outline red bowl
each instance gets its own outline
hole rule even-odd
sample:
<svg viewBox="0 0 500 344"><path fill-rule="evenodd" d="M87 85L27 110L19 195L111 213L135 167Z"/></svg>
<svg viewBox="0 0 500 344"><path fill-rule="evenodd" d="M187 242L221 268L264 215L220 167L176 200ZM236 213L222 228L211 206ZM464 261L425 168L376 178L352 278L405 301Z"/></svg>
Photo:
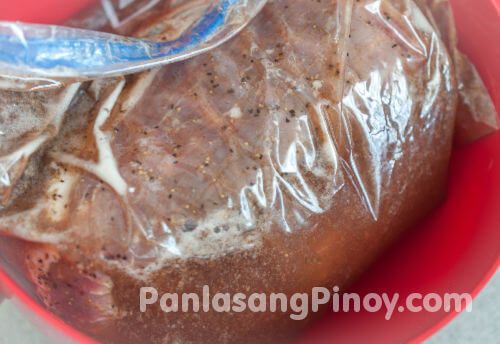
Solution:
<svg viewBox="0 0 500 344"><path fill-rule="evenodd" d="M454 151L450 168L448 201L428 219L406 234L397 245L387 252L351 290L363 294L374 292L399 293L402 299L411 293L470 293L475 297L500 266L500 131L478 142ZM424 312L417 313L395 312L391 320L385 320L382 314L369 312L328 314L304 334L302 341L320 343L340 342L363 343L368 338L373 343L419 342L436 332L452 319L457 314L442 311L434 313ZM461 48L473 61L478 68L500 112L500 0L466 0L452 0L458 26ZM0 270L0 284L5 294L16 299L32 320L40 325L41 329L59 343L69 339L81 343L93 343L93 341L80 333L46 310L22 286L22 282L15 272ZM11 1L0 0L0 19L10 19L51 23L60 21L92 2L92 0L67 1L63 0L17 0L13 6ZM0 257L3 266L10 265Z"/></svg>

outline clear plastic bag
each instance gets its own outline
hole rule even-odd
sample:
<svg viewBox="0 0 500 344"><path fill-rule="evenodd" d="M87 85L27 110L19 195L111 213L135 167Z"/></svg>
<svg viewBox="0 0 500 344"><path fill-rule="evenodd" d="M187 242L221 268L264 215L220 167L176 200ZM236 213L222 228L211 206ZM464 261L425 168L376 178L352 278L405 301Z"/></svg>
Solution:
<svg viewBox="0 0 500 344"><path fill-rule="evenodd" d="M71 85L62 90L22 93L1 91L0 129L11 134L2 137L2 203L0 228L5 235L15 237L26 273L44 304L75 326L103 341L136 342L146 339L151 342L270 341L272 335L283 339L300 326L286 316L246 312L232 315L179 313L166 315L154 307L147 316L139 312L137 291L140 286L154 286L161 292L199 292L206 283L214 292L301 292L320 285L348 285L401 232L438 205L444 195L448 162L453 142L458 100L468 105L471 116L491 132L496 128L495 114L485 89L473 68L457 51L447 2L429 3L400 0L335 1L273 0L251 24L229 43L190 60L133 75ZM114 29L105 25L105 10L92 8L70 24L140 36L155 34L172 35L196 12L197 1L161 3ZM464 136L476 138L486 132L463 126Z"/></svg>
<svg viewBox="0 0 500 344"><path fill-rule="evenodd" d="M443 41L447 46L450 55L454 63L458 86L458 94L459 98L457 116L457 123L455 135L455 141L459 144L466 144L471 142L491 133L498 128L498 118L494 115L496 111L492 100L477 70L467 57L458 50L458 41L453 14L451 10L448 1L438 0L417 0L416 3L420 5L424 12L440 34Z"/></svg>
<svg viewBox="0 0 500 344"><path fill-rule="evenodd" d="M235 0L211 0L191 2L190 13L183 18L171 19L176 27L169 35L162 34L162 30L151 30L143 35L136 33L136 37L121 36L104 32L71 28L67 27L6 22L0 22L0 87L16 90L37 90L58 87L75 82L130 74L184 60L215 48L230 39L246 26L265 5L266 0L239 1ZM119 1L103 0L102 7L112 27L117 28L125 25L140 15L148 12L155 13L161 2L157 0L151 1ZM176 21L183 21L182 25L177 25Z"/></svg>

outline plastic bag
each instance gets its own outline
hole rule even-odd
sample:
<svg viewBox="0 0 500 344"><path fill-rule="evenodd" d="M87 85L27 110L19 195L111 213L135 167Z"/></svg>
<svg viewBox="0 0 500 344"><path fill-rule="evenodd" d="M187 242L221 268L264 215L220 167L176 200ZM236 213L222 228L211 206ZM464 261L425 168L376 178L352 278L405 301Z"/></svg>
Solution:
<svg viewBox="0 0 500 344"><path fill-rule="evenodd" d="M143 286L155 286L159 292L202 293L202 287L209 284L211 292L283 292L287 294L310 291L313 286L349 285L398 234L438 205L444 194L459 99L484 100L484 88L477 97L468 97L469 81L459 72L455 42L441 39L445 35L434 7L405 0L323 1L273 0L246 30L223 46L187 61L134 75L69 86L63 91L24 93L2 92L0 99L13 109L2 113L2 131L15 127L3 118L19 121L19 106L29 127L21 125L10 136L5 154L23 159L6 158L0 217L0 228L22 255L19 261L43 303L77 328L105 342L201 342L266 341L286 338L308 322L296 323L285 314L255 313L164 313L155 305L146 314L139 311L138 289ZM174 34L178 24L188 21L196 2L167 2L115 29L121 33L140 35L151 33ZM104 29L104 11L94 7L71 24ZM478 114L479 104L468 107L494 130L494 112Z"/></svg>
<svg viewBox="0 0 500 344"><path fill-rule="evenodd" d="M457 123L455 135L455 141L459 144L466 144L478 139L490 133L498 128L498 121L497 116L493 115L496 111L492 100L477 70L467 57L458 50L458 40L453 15L450 9L448 1L438 0L416 0L440 34L444 43L446 44L455 66L457 77L459 101L457 115Z"/></svg>
<svg viewBox="0 0 500 344"><path fill-rule="evenodd" d="M142 38L120 36L103 32L56 26L4 22L0 22L0 87L16 90L30 90L59 87L76 82L135 73L190 58L221 45L242 30L259 12L265 4L266 0L241 1L237 0L212 0L193 3L187 20L183 20L182 25L176 25L176 31L166 35L150 30L147 35L138 35ZM108 19L113 27L124 25L129 21L157 5L161 1L114 1L106 0L101 3ZM129 13L124 19L114 7L123 8Z"/></svg>

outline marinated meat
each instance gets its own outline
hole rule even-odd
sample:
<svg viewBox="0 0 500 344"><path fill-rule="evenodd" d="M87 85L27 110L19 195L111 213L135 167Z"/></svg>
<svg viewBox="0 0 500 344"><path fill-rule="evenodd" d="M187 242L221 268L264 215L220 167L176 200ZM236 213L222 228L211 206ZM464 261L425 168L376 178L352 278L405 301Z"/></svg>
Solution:
<svg viewBox="0 0 500 344"><path fill-rule="evenodd" d="M440 203L444 194L461 80L456 78L455 41L447 48L425 3L422 12L412 1L340 1L272 0L250 26L226 45L190 60L132 76L70 86L58 94L39 95L57 100L57 110L48 111L43 100L33 111L40 121L22 129L42 148L17 196L0 210L0 229L7 235L17 238L27 273L43 303L74 326L103 341L116 343L271 342L287 338L308 323L292 321L286 313L162 313L157 304L142 314L139 309L139 289L144 286L157 288L159 292L202 293L202 287L209 284L211 293L309 292L314 286L347 286L402 232ZM159 11L130 30L141 36L175 36L178 18L189 18L199 4L195 2ZM3 94L0 101L11 104L18 100L29 108L32 94ZM22 153L24 166L36 149ZM19 171L10 180L21 179Z"/></svg>

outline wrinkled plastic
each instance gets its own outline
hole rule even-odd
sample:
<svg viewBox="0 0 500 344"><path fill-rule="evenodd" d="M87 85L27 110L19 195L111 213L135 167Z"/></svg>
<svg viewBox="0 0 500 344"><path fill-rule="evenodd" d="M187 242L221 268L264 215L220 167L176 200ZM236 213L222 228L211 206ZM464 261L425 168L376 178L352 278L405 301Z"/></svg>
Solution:
<svg viewBox="0 0 500 344"><path fill-rule="evenodd" d="M266 0L214 0L212 1L200 1L191 10L189 22L183 23L183 29L177 28L179 32L175 37L158 34L154 32L140 39L102 32L65 27L7 22L0 22L0 76L3 80L0 86L11 89L23 89L29 86L31 90L35 89L59 87L71 82L130 74L184 60L215 48L230 39L246 26L265 5ZM111 0L104 0L103 8L113 27L117 27L138 15L154 7L159 1L143 1L143 7L137 7L140 1L133 2L124 8L133 7L138 8L132 15L124 19L120 19Z"/></svg>
<svg viewBox="0 0 500 344"><path fill-rule="evenodd" d="M477 70L467 57L458 50L458 41L453 14L450 10L448 1L436 0L417 0L416 2L424 11L430 21L438 30L444 43L446 44L454 64L457 77L459 101L457 115L457 123L455 135L455 141L459 144L467 144L489 134L494 130L498 129L498 120L496 116L492 116L496 111L492 100Z"/></svg>
<svg viewBox="0 0 500 344"><path fill-rule="evenodd" d="M313 286L349 284L383 248L403 230L438 205L444 193L449 156L457 124L472 138L496 129L495 113L484 101L490 101L482 84L471 66L458 53L453 35L448 12L441 16L434 3L376 0L324 2L272 0L250 26L228 43L208 53L174 65L133 75L72 85L64 89L29 93L1 92L2 181L0 227L5 234L20 239L23 266L43 303L70 323L100 339L133 342L141 340L176 342L247 339L268 341L271 327L275 336L282 336L297 327L262 313L220 318L210 313L200 318L188 314L152 315L145 322L137 307L137 287L154 286L163 291L197 291L204 283L219 291L304 291ZM175 35L179 18L188 21L195 3L187 2L142 18L115 30L141 36L152 32ZM462 101L486 131L463 125L456 108ZM96 9L72 23L95 24L103 11Z"/></svg>

